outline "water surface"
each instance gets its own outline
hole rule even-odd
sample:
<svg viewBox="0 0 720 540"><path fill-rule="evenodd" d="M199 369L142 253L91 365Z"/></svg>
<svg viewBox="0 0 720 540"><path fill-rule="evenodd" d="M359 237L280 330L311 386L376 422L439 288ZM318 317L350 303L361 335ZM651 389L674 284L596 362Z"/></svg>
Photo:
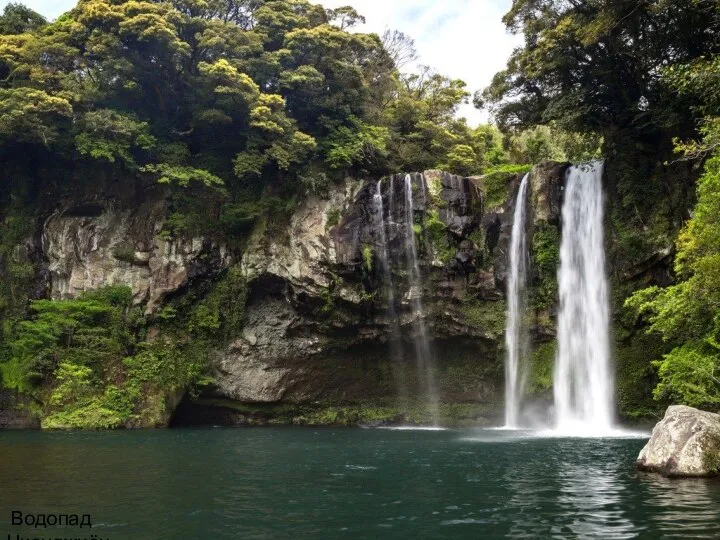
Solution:
<svg viewBox="0 0 720 540"><path fill-rule="evenodd" d="M720 538L720 482L713 480L668 480L633 470L633 462L646 440L634 438L604 439L532 438L521 432L482 430L426 431L371 429L254 428L78 433L0 432L0 539L17 534L41 535L78 533L77 529L31 530L10 526L11 509L31 513L90 513L93 519L92 533L109 540L176 538L603 538Z"/></svg>

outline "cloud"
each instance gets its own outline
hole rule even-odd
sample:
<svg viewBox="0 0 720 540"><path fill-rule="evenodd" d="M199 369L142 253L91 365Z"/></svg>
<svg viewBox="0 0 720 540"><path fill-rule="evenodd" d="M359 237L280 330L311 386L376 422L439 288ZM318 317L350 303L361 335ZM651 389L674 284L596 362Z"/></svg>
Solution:
<svg viewBox="0 0 720 540"><path fill-rule="evenodd" d="M501 19L511 6L511 0L379 0L324 0L323 4L327 7L351 5L367 18L367 24L359 29L363 31L382 33L386 28L399 30L414 38L420 57L419 62L434 68L442 74L466 81L470 93L486 87L496 72L503 69L512 50L520 44L520 37L507 34ZM23 0L27 6L53 19L74 6L75 0ZM467 117L472 124L487 120L486 114L476 110L470 104L462 107L461 114ZM0 8L7 4L7 0L0 0Z"/></svg>
<svg viewBox="0 0 720 540"><path fill-rule="evenodd" d="M420 64L428 65L447 76L464 80L471 94L489 85L495 73L505 68L507 60L514 48L521 44L521 37L507 33L501 19L511 6L511 0L413 0L380 1L376 0L325 0L324 4L330 8L350 4L368 20L360 30L381 33L387 28L402 31L415 39ZM462 107L460 114L474 124L487 121L487 115L469 104Z"/></svg>

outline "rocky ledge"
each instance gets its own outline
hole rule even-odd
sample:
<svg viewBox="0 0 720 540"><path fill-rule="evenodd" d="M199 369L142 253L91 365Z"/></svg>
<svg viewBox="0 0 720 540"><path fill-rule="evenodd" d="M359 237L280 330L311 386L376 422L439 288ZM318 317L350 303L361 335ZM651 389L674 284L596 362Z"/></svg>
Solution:
<svg viewBox="0 0 720 540"><path fill-rule="evenodd" d="M720 415L681 405L669 407L662 421L657 424L653 430L650 440L641 452L636 463L637 467L642 470L660 473L669 477L700 477L717 475L720 471Z"/></svg>

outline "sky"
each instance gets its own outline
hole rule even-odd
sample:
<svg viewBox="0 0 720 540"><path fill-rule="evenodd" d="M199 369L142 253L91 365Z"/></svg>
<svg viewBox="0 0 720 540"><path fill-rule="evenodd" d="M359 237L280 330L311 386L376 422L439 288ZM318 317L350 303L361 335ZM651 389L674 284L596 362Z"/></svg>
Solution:
<svg viewBox="0 0 720 540"><path fill-rule="evenodd" d="M327 7L351 5L368 20L358 31L382 33L386 29L399 30L409 35L415 40L420 64L431 66L444 75L465 80L471 93L487 86L496 72L503 69L513 49L521 44L521 37L509 34L500 20L509 9L513 0L320 0ZM77 0L17 0L52 20L75 5ZM461 109L460 115L467 117L471 125L487 121L486 113L478 111L469 103ZM0 0L0 7L4 7L9 1Z"/></svg>

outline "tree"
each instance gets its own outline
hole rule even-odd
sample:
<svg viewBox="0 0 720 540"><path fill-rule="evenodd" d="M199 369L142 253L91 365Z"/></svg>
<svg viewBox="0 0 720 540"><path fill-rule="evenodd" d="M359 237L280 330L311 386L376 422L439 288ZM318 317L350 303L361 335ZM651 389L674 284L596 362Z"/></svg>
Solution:
<svg viewBox="0 0 720 540"><path fill-rule="evenodd" d="M505 70L497 74L480 101L488 103L502 127L526 127L556 120L560 127L576 132L593 131L605 136L609 129L620 127L644 131L671 127L688 129L687 120L688 102L675 96L673 91L663 83L662 70L670 64L686 63L705 54L718 52L718 45L713 36L719 21L716 3L710 0L663 0L656 2L632 2L617 0L567 2L560 0L514 0L511 9L503 19L510 30L525 34L525 46L512 54Z"/></svg>
<svg viewBox="0 0 720 540"><path fill-rule="evenodd" d="M720 158L716 155L706 163L705 172L698 185L698 200L693 217L686 225L678 240L675 268L681 282L668 288L651 287L637 292L626 301L626 306L649 321L648 331L660 333L665 341L677 345L670 353L656 363L659 369L660 383L655 391L655 397L665 401L686 403L695 406L720 409L720 224L717 218L720 213Z"/></svg>
<svg viewBox="0 0 720 540"><path fill-rule="evenodd" d="M541 125L517 132L509 137L508 149L512 163L534 164L544 160L582 162L601 158L602 138L592 133L571 133L557 127L554 122L548 125Z"/></svg>
<svg viewBox="0 0 720 540"><path fill-rule="evenodd" d="M668 67L664 73L668 83L684 96L691 95L697 100L693 109L697 114L711 115L704 118L700 132L701 139L686 141L676 139L677 150L687 159L695 160L709 158L704 165L704 172L697 185L697 201L691 219L687 221L678 238L674 270L680 282L667 288L652 287L638 291L626 301L626 306L648 320L648 332L659 332L665 340L675 346L671 352L656 362L660 382L654 392L655 398L667 402L682 402L694 406L720 410L720 220L720 145L720 124L716 116L720 97L713 83L720 73L720 64L717 56L695 60L686 64Z"/></svg>
<svg viewBox="0 0 720 540"><path fill-rule="evenodd" d="M365 23L366 19L350 6L344 6L334 9L328 9L327 12L328 21L331 23L336 23L340 30L346 30Z"/></svg>
<svg viewBox="0 0 720 540"><path fill-rule="evenodd" d="M43 16L21 4L15 3L10 3L5 6L3 14L0 18L0 34L8 35L9 34L20 34L37 30L47 24L47 20Z"/></svg>
<svg viewBox="0 0 720 540"><path fill-rule="evenodd" d="M417 60L418 56L414 41L411 37L404 33L396 30L391 30L387 29L382 36L382 42L384 47L397 69L401 69L407 65Z"/></svg>

